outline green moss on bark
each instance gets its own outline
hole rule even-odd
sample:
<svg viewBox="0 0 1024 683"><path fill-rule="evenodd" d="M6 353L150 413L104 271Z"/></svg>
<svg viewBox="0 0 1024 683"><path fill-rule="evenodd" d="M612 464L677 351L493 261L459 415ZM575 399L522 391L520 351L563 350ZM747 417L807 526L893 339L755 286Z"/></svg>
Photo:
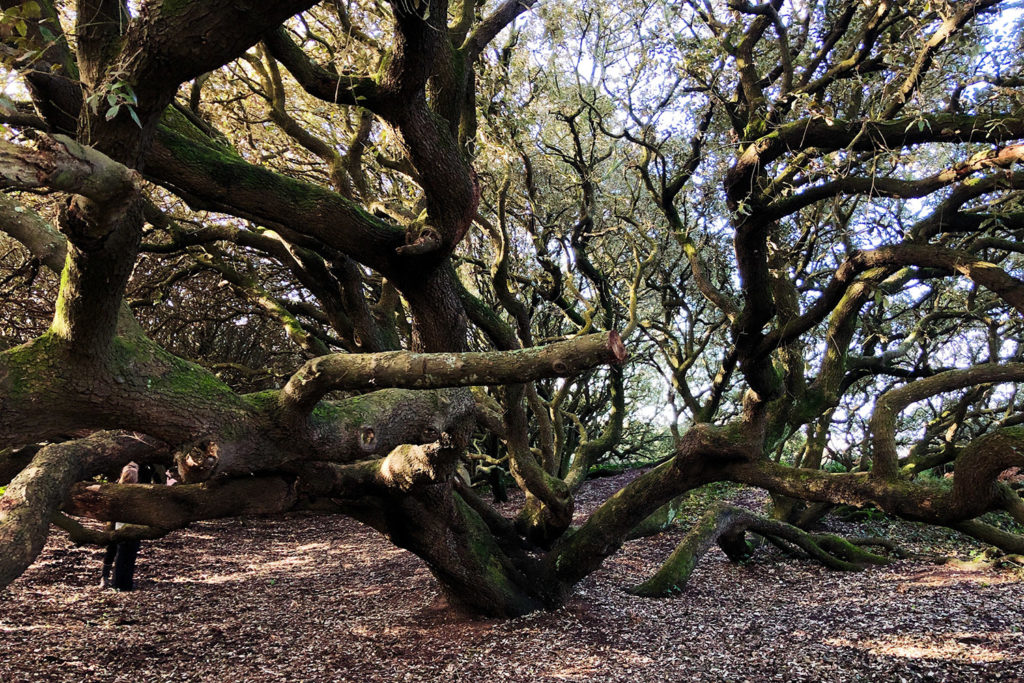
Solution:
<svg viewBox="0 0 1024 683"><path fill-rule="evenodd" d="M168 352L144 337L117 337L113 342L111 352L111 369L115 376L115 381L119 377L128 378L143 377L149 391L202 401L213 401L225 406L243 407L244 403L236 393L212 373L198 365L184 360Z"/></svg>
<svg viewBox="0 0 1024 683"><path fill-rule="evenodd" d="M51 332L48 332L27 343L4 352L4 365L7 371L6 377L0 375L0 389L4 389L11 401L24 398L40 388L55 381L57 376L50 370L56 365L56 356L60 354L61 340Z"/></svg>

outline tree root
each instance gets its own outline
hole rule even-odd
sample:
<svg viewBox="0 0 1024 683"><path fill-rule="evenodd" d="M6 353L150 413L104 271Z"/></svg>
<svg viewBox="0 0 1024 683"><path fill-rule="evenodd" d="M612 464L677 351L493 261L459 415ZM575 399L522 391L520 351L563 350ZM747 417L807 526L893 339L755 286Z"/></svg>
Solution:
<svg viewBox="0 0 1024 683"><path fill-rule="evenodd" d="M1014 554L1024 554L1024 535L1005 531L993 525L976 520L968 520L952 525L957 531L995 547L1007 553Z"/></svg>
<svg viewBox="0 0 1024 683"><path fill-rule="evenodd" d="M880 546L903 558L907 554L886 539L868 538L847 539L837 535L824 533L809 533L787 523L761 516L746 509L722 504L704 514L654 576L629 591L637 596L661 597L680 592L684 588L699 560L713 543L717 543L733 562L748 559L756 545L746 540L746 532L754 533L791 555L807 556L829 568L847 571L857 571L870 564L882 565L891 562L889 558L866 550L861 546Z"/></svg>

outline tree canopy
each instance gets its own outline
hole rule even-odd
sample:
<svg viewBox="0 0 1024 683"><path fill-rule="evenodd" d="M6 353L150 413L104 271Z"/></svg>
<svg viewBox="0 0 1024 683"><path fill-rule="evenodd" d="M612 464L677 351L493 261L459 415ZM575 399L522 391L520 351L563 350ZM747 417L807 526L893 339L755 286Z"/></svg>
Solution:
<svg viewBox="0 0 1024 683"><path fill-rule="evenodd" d="M846 570L882 557L841 539L807 533L807 527L835 505L872 506L907 519L949 526L1011 552L1024 552L1024 538L999 526L1007 519L1024 525L1024 503L1004 472L1024 465L1023 209L1024 110L1019 10L1006 1L716 0L555 3L421 0L249 3L1 0L0 38L8 88L0 106L0 293L0 586L12 581L36 558L53 524L83 543L158 537L198 519L307 509L352 515L423 559L451 597L479 612L510 616L557 605L628 538L664 526L679 495L712 481L735 481L771 492L776 520L715 508L639 594L664 594L681 588L702 550L716 540L733 559L750 553L747 532L800 547L821 562ZM573 495L596 463L659 462L574 526ZM495 487L508 475L527 497L515 520L500 515L472 486L485 474ZM129 460L178 469L180 486L106 483ZM96 532L80 519L129 522L117 532Z"/></svg>

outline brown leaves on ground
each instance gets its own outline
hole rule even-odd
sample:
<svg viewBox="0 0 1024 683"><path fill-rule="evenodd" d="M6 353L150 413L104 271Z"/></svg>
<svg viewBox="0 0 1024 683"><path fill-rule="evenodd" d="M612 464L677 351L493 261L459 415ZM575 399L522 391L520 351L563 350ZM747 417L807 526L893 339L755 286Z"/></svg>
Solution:
<svg viewBox="0 0 1024 683"><path fill-rule="evenodd" d="M208 522L143 546L134 594L97 589L101 550L72 547L56 532L36 564L4 594L0 617L0 681L630 681L1024 681L1024 595L1018 574L971 565L908 560L854 574L834 572L764 550L749 565L731 565L717 549L703 559L685 591L677 598L650 600L632 597L622 590L648 577L682 537L683 529L632 542L582 585L565 608L506 621L474 619L448 607L423 563L370 530L346 518L296 515L285 518ZM938 545L955 553L953 532L880 520L875 525L916 549ZM593 481L581 494L579 507L585 513L634 474ZM737 491L741 504L757 505L763 498L754 491ZM834 531L864 533L863 527L833 523Z"/></svg>

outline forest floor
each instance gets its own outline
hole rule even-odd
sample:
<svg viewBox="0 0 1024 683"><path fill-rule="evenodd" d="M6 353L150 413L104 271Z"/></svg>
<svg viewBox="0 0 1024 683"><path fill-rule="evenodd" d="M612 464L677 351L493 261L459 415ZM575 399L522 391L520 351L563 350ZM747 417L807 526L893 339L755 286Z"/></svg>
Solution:
<svg viewBox="0 0 1024 683"><path fill-rule="evenodd" d="M474 619L447 605L423 562L348 518L301 514L283 518L206 522L143 545L133 594L97 588L102 551L73 546L57 531L34 566L6 590L0 610L0 682L39 681L247 681L630 681L1024 681L1024 579L1020 571L956 560L940 564L916 558L857 573L835 572L764 549L745 565L730 564L716 547L699 565L687 588L678 597L652 600L632 597L623 590L649 577L683 535L685 528L629 543L582 584L565 607L510 620ZM881 518L858 524L831 522L833 530L888 535L911 549L969 558L980 549L948 531ZM636 474L629 472L591 482L581 491L578 507L583 514ZM720 486L715 493L756 508L765 501L758 492ZM711 493L688 506L698 515Z"/></svg>

